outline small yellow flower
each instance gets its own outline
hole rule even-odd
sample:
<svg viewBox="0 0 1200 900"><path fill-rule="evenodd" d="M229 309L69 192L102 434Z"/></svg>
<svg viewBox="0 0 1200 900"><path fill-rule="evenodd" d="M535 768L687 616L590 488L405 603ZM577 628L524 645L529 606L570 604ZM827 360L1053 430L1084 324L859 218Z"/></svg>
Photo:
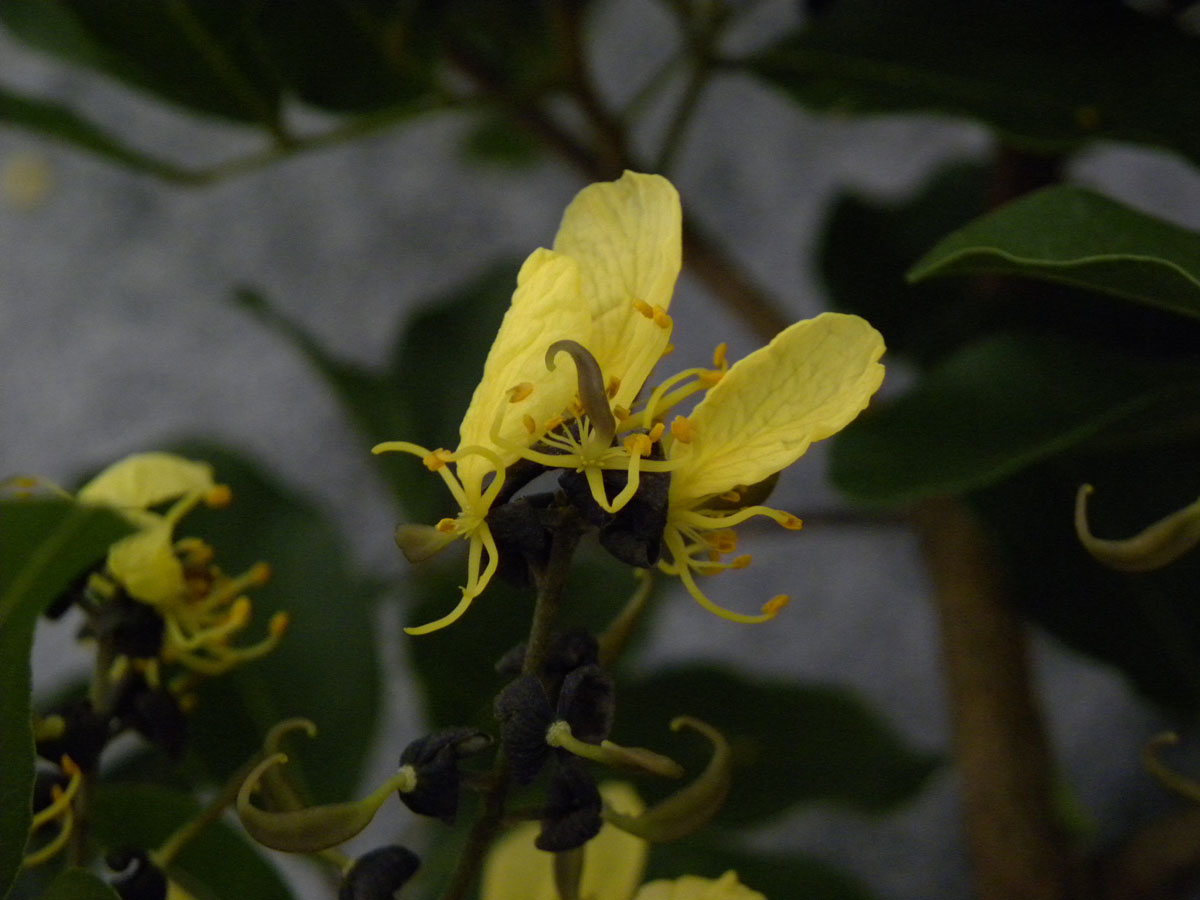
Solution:
<svg viewBox="0 0 1200 900"><path fill-rule="evenodd" d="M688 875L673 881L659 880L641 885L648 854L648 842L606 823L597 836L584 846L584 866L578 895L586 900L765 900L763 895L741 885L731 870L715 880ZM496 842L485 863L481 894L482 900L558 900L559 895L554 883L553 854L537 850L534 843L538 830L537 823L529 822L516 826ZM633 817L642 813L643 804L631 786L624 783L605 783L599 788L606 805Z"/></svg>
<svg viewBox="0 0 1200 900"><path fill-rule="evenodd" d="M711 574L750 563L744 555L725 562L720 556L736 551L736 539L730 528L756 515L771 518L786 528L799 529L801 522L794 515L752 503L753 487L763 483L804 454L811 443L829 437L850 423L864 408L882 381L884 343L879 333L860 317L826 312L788 327L768 344L736 363L665 440L671 469L668 518L663 540L672 558L659 564L662 571L679 576L690 594L707 609L727 619L750 623L768 620L788 601L785 595L769 600L759 615L738 614L717 606L699 589L693 574Z"/></svg>
<svg viewBox="0 0 1200 900"><path fill-rule="evenodd" d="M140 530L111 545L106 561L107 575L132 598L154 608L162 616L164 631L161 661L167 663L177 662L196 672L212 676L263 655L275 647L289 623L286 614L278 613L269 621L266 637L251 646L233 647L232 638L249 624L252 603L242 594L247 588L264 585L270 575L270 568L262 562L238 576L228 576L212 563L213 549L196 538L176 540L174 533L178 522L200 502L215 507L227 505L233 497L228 487L215 483L211 466L167 453L153 452L132 455L110 466L81 488L76 497L80 502L115 507ZM102 578L96 586L103 592L116 590ZM170 506L162 513L153 510L169 502Z"/></svg>

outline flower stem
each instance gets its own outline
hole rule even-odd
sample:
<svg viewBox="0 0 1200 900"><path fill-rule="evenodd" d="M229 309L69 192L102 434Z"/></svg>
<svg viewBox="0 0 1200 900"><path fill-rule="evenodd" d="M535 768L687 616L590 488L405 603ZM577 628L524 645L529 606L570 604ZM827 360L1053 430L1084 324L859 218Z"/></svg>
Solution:
<svg viewBox="0 0 1200 900"><path fill-rule="evenodd" d="M549 557L545 565L534 573L538 593L527 642L523 670L525 674L541 674L565 590L573 556L583 532L574 517L564 514L554 528ZM502 746L497 752L489 786L483 793L482 808L470 831L449 885L442 895L442 900L464 900L477 880L485 857L503 822L510 778L510 765Z"/></svg>

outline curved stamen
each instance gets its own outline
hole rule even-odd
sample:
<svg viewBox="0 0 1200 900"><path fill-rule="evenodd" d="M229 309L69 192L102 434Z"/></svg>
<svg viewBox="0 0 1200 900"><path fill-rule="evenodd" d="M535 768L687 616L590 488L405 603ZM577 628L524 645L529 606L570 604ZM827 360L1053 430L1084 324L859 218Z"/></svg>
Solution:
<svg viewBox="0 0 1200 900"><path fill-rule="evenodd" d="M604 376L596 360L588 350L574 340L564 339L555 342L548 348L545 359L546 367L553 372L555 368L554 358L561 352L568 353L575 362L578 384L578 389L581 405L594 427L597 440L606 445L610 443L616 432L616 423L610 407L610 401Z"/></svg>
<svg viewBox="0 0 1200 900"><path fill-rule="evenodd" d="M712 601L698 588L691 573L691 569L695 563L689 556L679 530L669 525L664 534L664 540L673 557L672 564L668 573L678 575L685 587L695 600L704 608L715 615L733 621L746 624L756 624L768 621L774 618L785 603L786 599L774 598L764 605L762 613L758 615L748 615L727 610Z"/></svg>
<svg viewBox="0 0 1200 900"><path fill-rule="evenodd" d="M677 524L682 524L701 531L729 528L756 516L762 516L770 518L788 530L799 530L802 526L802 521L792 514L764 506L756 505L747 507L731 512L715 514L706 511L694 510L681 510L672 514Z"/></svg>

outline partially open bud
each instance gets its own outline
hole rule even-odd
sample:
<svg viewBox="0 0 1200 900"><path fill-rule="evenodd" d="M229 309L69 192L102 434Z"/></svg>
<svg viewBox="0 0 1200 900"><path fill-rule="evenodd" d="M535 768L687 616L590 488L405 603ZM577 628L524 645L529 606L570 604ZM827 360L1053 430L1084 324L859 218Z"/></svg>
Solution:
<svg viewBox="0 0 1200 900"><path fill-rule="evenodd" d="M1086 484L1080 487L1076 497L1075 524L1077 536L1089 554L1102 563L1114 569L1133 572L1151 571L1170 564L1200 543L1200 499L1154 523L1132 537L1122 540L1097 539L1091 534L1087 519L1087 499L1094 489Z"/></svg>
<svg viewBox="0 0 1200 900"><path fill-rule="evenodd" d="M713 744L713 754L705 769L697 779L638 816L628 816L606 807L604 814L605 820L623 830L652 842L665 842L679 839L695 833L708 823L722 806L730 788L732 764L732 754L727 741L718 731L700 720L686 716L677 718L671 722L672 730L688 727L701 733Z"/></svg>
<svg viewBox="0 0 1200 900"><path fill-rule="evenodd" d="M236 809L243 826L254 839L265 846L285 852L312 853L333 847L354 837L368 825L379 808L392 792L411 790L415 783L412 771L407 766L394 774L372 793L361 800L282 811L267 811L254 806L249 800L263 774L273 767L288 761L284 753L276 753L267 757L252 770L243 782L237 796Z"/></svg>
<svg viewBox="0 0 1200 900"><path fill-rule="evenodd" d="M419 856L398 844L375 849L358 858L346 873L338 893L338 900L393 900L396 892L415 874L420 864Z"/></svg>

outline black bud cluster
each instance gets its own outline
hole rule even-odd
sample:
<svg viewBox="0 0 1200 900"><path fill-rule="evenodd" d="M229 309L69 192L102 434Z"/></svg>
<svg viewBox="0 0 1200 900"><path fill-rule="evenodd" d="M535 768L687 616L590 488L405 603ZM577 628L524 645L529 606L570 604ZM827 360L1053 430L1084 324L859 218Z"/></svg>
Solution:
<svg viewBox="0 0 1200 900"><path fill-rule="evenodd" d="M412 742L405 748L400 757L400 766L411 766L416 774L416 787L410 792L399 792L400 799L415 813L440 819L447 824L453 824L456 818L459 800L461 776L459 760L481 752L493 744L492 737L480 731L463 726L439 731Z"/></svg>
<svg viewBox="0 0 1200 900"><path fill-rule="evenodd" d="M338 900L393 900L395 894L415 873L420 865L419 856L401 845L390 845L375 849L358 858L344 877L338 893Z"/></svg>

